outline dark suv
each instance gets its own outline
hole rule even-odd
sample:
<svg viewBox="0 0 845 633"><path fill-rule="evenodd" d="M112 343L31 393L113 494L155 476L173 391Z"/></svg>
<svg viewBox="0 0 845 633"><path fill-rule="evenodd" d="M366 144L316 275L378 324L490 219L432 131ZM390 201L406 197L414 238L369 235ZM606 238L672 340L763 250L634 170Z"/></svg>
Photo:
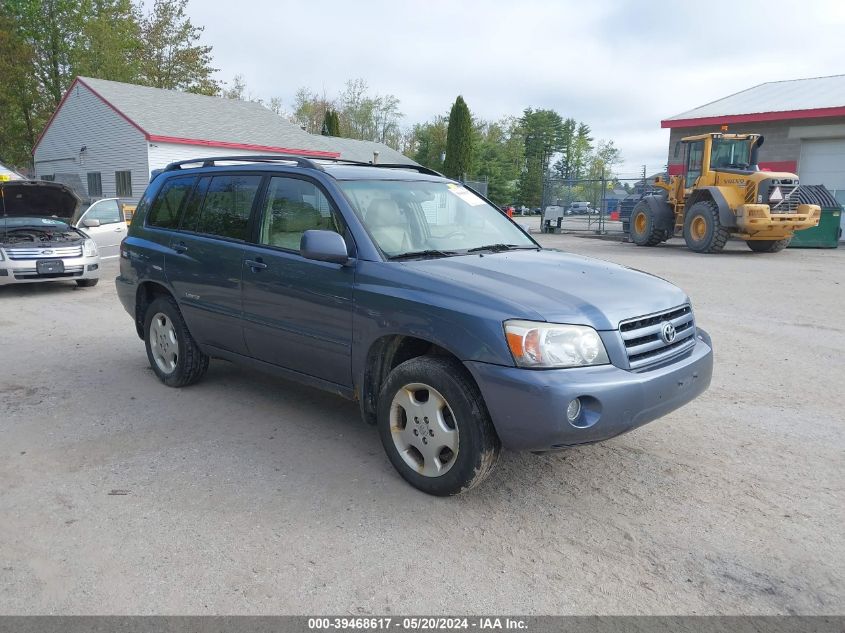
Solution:
<svg viewBox="0 0 845 633"><path fill-rule="evenodd" d="M543 248L490 202L433 171L412 166L354 164L281 157L233 157L174 163L153 178L142 199L122 247L117 292L146 345L150 365L164 384L177 388L198 381L214 357L268 370L358 401L365 421L376 424L389 459L406 480L428 494L456 494L482 481L495 466L501 447L541 452L608 439L676 409L706 390L712 374L710 338L696 325L687 295L672 284L647 274L604 262Z"/></svg>

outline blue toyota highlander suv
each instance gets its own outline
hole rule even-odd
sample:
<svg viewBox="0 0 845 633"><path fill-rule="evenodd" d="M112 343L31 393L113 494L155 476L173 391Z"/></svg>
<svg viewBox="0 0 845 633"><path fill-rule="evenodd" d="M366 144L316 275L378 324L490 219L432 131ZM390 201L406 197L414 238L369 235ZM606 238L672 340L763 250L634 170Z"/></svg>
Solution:
<svg viewBox="0 0 845 633"><path fill-rule="evenodd" d="M141 201L122 247L117 292L145 344L150 365L164 385L182 387L201 379L213 357L259 368L359 401L363 420L376 424L389 460L409 483L430 494L449 495L471 488L491 473L501 449L546 451L608 439L660 417L699 396L710 384L713 360L710 338L696 323L687 295L658 277L601 261L543 248L493 205L462 185L425 168L258 156L175 162L153 178Z"/></svg>

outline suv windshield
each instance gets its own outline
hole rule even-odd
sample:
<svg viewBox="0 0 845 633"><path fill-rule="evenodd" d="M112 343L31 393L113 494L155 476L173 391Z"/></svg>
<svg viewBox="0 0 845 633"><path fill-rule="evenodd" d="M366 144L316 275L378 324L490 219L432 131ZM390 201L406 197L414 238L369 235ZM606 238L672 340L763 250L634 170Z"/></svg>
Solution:
<svg viewBox="0 0 845 633"><path fill-rule="evenodd" d="M750 162L750 156L751 142L747 139L717 139L713 140L710 165L711 169L726 168L748 169Z"/></svg>
<svg viewBox="0 0 845 633"><path fill-rule="evenodd" d="M398 258L403 256L438 257L488 249L494 251L539 247L497 209L464 187L454 183L425 181L357 180L338 183L356 213L379 248L390 258Z"/></svg>

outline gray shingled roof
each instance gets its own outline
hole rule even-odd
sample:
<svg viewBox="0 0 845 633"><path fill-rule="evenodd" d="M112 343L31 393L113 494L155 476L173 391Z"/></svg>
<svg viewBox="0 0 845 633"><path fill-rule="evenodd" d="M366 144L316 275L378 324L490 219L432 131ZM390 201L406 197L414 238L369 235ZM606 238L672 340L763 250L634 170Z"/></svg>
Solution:
<svg viewBox="0 0 845 633"><path fill-rule="evenodd" d="M311 134L257 103L148 87L93 78L79 77L80 81L89 87L149 135L210 142L245 144L279 148L339 152L342 158L363 161L373 160L373 150L380 152L379 162L414 163L409 159L381 143L319 136Z"/></svg>
<svg viewBox="0 0 845 633"><path fill-rule="evenodd" d="M341 153L341 157L366 162L373 160L374 151L379 151L378 162L386 164L416 164L414 161L386 145L377 142L344 138L319 136L319 140L324 143L328 151L336 151ZM356 156L361 158L352 158Z"/></svg>
<svg viewBox="0 0 845 633"><path fill-rule="evenodd" d="M668 118L666 121L773 112L793 111L839 107L845 107L845 74L826 77L770 82L759 85Z"/></svg>

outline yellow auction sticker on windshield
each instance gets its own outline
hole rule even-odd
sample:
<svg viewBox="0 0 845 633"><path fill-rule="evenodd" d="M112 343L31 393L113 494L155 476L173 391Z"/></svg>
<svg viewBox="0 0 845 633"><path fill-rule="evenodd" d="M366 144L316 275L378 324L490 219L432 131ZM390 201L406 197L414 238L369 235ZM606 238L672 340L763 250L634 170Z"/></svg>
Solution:
<svg viewBox="0 0 845 633"><path fill-rule="evenodd" d="M479 206L485 204L483 199L482 199L464 187L450 183L447 186L449 191L471 206Z"/></svg>

